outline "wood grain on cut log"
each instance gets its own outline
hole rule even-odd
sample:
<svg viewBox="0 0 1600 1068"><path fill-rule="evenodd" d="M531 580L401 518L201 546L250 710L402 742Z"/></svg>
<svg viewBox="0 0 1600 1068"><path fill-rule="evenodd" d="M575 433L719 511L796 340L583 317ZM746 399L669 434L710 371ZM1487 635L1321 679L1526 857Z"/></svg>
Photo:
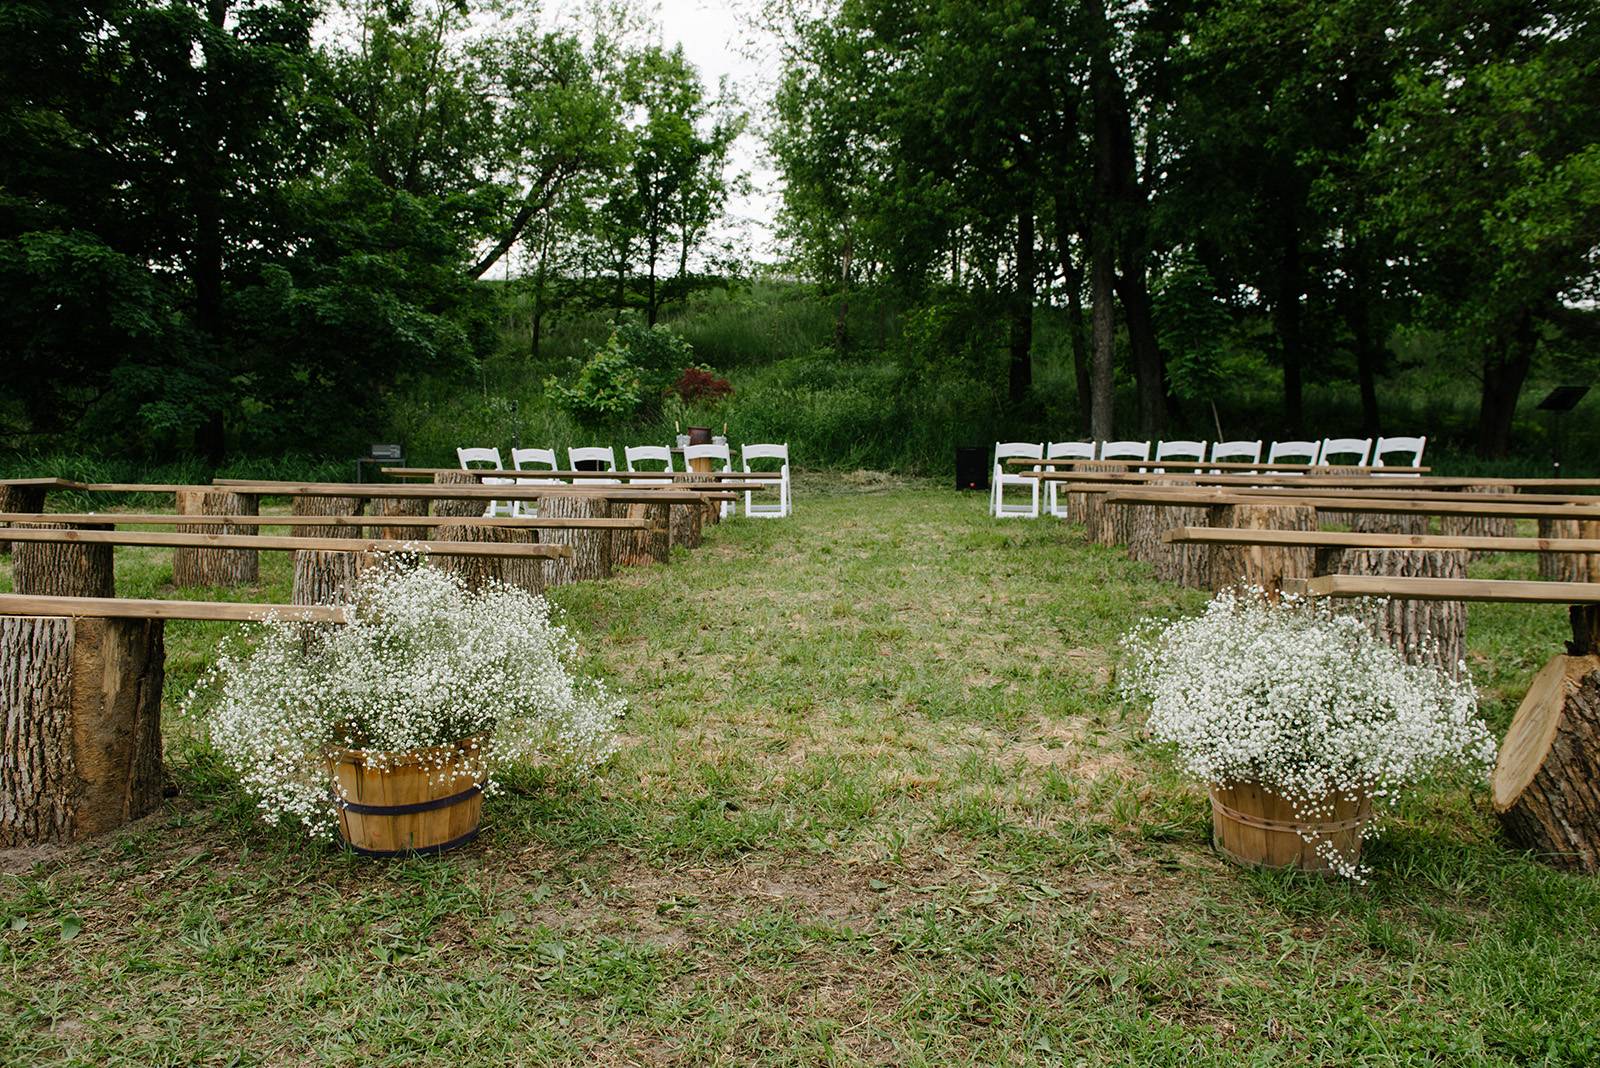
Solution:
<svg viewBox="0 0 1600 1068"><path fill-rule="evenodd" d="M702 543L704 509L698 504L670 504L668 508L669 518L669 547L697 548Z"/></svg>
<svg viewBox="0 0 1600 1068"><path fill-rule="evenodd" d="M546 542L571 546L573 556L569 559L549 560L544 577L546 587L552 587L585 580L609 578L612 573L612 545L613 531L602 529L550 529L541 531ZM559 518L610 518L611 505L604 498L567 494L557 494L541 499L540 517Z"/></svg>
<svg viewBox="0 0 1600 1068"><path fill-rule="evenodd" d="M653 563L665 563L669 560L670 545L668 505L639 503L626 506L627 518L645 520L650 526L641 530L618 530L613 536L613 566L641 566Z"/></svg>
<svg viewBox="0 0 1600 1068"><path fill-rule="evenodd" d="M30 542L15 542L13 568L13 591L19 594L84 597L114 597L115 593L112 546L103 544L85 544L65 542ZM16 525L17 529L112 529L105 525L88 526L80 524L29 523Z"/></svg>
<svg viewBox="0 0 1600 1068"><path fill-rule="evenodd" d="M1210 557L1210 587L1215 591L1240 583L1260 586L1272 597L1280 591L1284 580L1310 578L1314 562L1314 552L1308 547L1214 545ZM1306 531L1317 529L1317 516L1314 508L1304 505L1252 504L1224 505L1210 509L1209 525L1215 527L1249 529L1276 529Z"/></svg>
<svg viewBox="0 0 1600 1068"><path fill-rule="evenodd" d="M1467 614L1465 602L1415 599L1395 599L1365 603L1364 613L1370 628L1411 662L1436 667L1455 677L1463 670ZM1468 553L1459 550L1318 549L1314 573L1424 578L1465 578Z"/></svg>
<svg viewBox="0 0 1600 1068"><path fill-rule="evenodd" d="M1163 533L1174 527L1207 525L1209 513L1208 507L1156 504L1127 507L1128 547L1130 557L1151 564L1158 579L1198 588L1209 588L1209 545L1191 543L1169 544L1162 540ZM1182 480L1155 480L1150 485L1183 485Z"/></svg>
<svg viewBox="0 0 1600 1068"><path fill-rule="evenodd" d="M482 499L441 499L433 502L433 514L445 517L470 517L483 515L490 503ZM465 471L448 470L436 472L433 478L434 484L449 485L467 485L478 486L482 484L482 479Z"/></svg>
<svg viewBox="0 0 1600 1068"><path fill-rule="evenodd" d="M0 485L0 512L15 514L21 513L36 514L44 511L46 496L46 486ZM12 549L12 542L3 539L3 531L5 524L0 524L0 554L10 553Z"/></svg>
<svg viewBox="0 0 1600 1068"><path fill-rule="evenodd" d="M161 803L163 784L159 713L164 670L163 625L159 620L88 619L0 616L0 734L0 846L8 847L73 840L110 829L149 813Z"/></svg>
<svg viewBox="0 0 1600 1068"><path fill-rule="evenodd" d="M392 516L401 517L425 516L429 514L429 501L425 499L401 498L378 498L373 501L369 511L374 516L388 517ZM424 526L386 526L381 524L373 528L374 536L381 539L404 541L425 541L431 538L431 528Z"/></svg>
<svg viewBox="0 0 1600 1068"><path fill-rule="evenodd" d="M460 575L469 588L476 591L489 581L499 581L539 595L545 586L545 568L553 565L556 561L483 557L454 557L436 556L431 559L432 565ZM539 540L539 531L533 528L467 524L445 524L439 528L437 540L502 544L536 544Z"/></svg>
<svg viewBox="0 0 1600 1068"><path fill-rule="evenodd" d="M346 600L356 580L367 563L366 555L361 553L299 550L295 552L292 603L306 605L334 604ZM292 512L296 515L325 515L352 516L361 514L364 499L348 497L302 497L293 498ZM343 532L338 527L292 526L291 534L298 537L321 538L339 537Z"/></svg>
<svg viewBox="0 0 1600 1068"><path fill-rule="evenodd" d="M255 585L259 580L259 555L256 551L203 548L175 548L173 552L173 583L177 586L226 586ZM252 494L241 494L215 489L190 489L176 491L176 513L182 515L259 515L259 497ZM192 533L256 535L258 527L232 524L208 525L177 525L176 533Z"/></svg>
<svg viewBox="0 0 1600 1068"><path fill-rule="evenodd" d="M1600 656L1557 655L1537 674L1503 741L1492 781L1492 803L1510 840L1556 867L1592 874L1600 873Z"/></svg>
<svg viewBox="0 0 1600 1068"><path fill-rule="evenodd" d="M1600 554L1557 552L1539 552L1539 577L1552 581L1600 582ZM1578 538L1591 539L1600 538L1600 520L1583 520L1540 519L1537 524L1540 538Z"/></svg>
<svg viewBox="0 0 1600 1068"><path fill-rule="evenodd" d="M1516 519L1493 516L1447 516L1440 516L1440 532L1445 535L1466 536L1511 537L1516 535ZM1461 487L1464 492L1488 494L1504 493L1505 487L1488 485ZM1474 558L1488 554L1481 551L1473 551L1470 555Z"/></svg>

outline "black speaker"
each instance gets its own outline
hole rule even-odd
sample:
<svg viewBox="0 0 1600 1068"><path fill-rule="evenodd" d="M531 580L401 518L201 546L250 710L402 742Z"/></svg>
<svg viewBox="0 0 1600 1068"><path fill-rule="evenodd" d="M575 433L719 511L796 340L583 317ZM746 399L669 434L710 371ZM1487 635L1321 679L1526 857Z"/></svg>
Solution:
<svg viewBox="0 0 1600 1068"><path fill-rule="evenodd" d="M987 449L975 446L956 447L956 489L961 490L980 490L987 491L990 487L990 475Z"/></svg>

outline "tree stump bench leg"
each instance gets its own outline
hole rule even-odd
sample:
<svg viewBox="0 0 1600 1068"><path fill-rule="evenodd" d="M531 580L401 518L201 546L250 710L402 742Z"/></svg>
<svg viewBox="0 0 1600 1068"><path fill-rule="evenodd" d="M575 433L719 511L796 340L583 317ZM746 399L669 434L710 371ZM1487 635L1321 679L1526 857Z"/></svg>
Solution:
<svg viewBox="0 0 1600 1068"><path fill-rule="evenodd" d="M626 518L647 521L650 525L644 530L619 530L614 533L612 543L615 566L641 566L653 563L666 563L670 556L669 505L639 503L626 506Z"/></svg>
<svg viewBox="0 0 1600 1068"><path fill-rule="evenodd" d="M19 542L14 547L13 586L17 594L80 597L115 597L115 590L112 545L62 542ZM46 523L16 524L17 529L112 529L106 525Z"/></svg>
<svg viewBox="0 0 1600 1068"><path fill-rule="evenodd" d="M1314 561L1313 551L1308 547L1231 545L1219 544L1212 547L1210 558L1210 588L1219 590L1241 583L1261 587L1269 597L1277 597L1286 579L1303 579L1311 577ZM1313 507L1301 505L1257 504L1238 504L1212 507L1210 511L1210 526L1256 530L1265 529L1308 531L1317 529L1317 514Z"/></svg>
<svg viewBox="0 0 1600 1068"><path fill-rule="evenodd" d="M1415 535L1425 535L1429 533L1430 517L1425 515L1402 513L1359 512L1343 514L1351 532ZM1337 519L1338 513L1329 513L1330 518Z"/></svg>
<svg viewBox="0 0 1600 1068"><path fill-rule="evenodd" d="M1441 516L1440 521L1440 533L1447 536L1513 537L1516 533L1516 520L1497 516ZM1465 486L1465 492L1487 494L1502 492L1498 486ZM1483 551L1470 551L1469 560L1490 554Z"/></svg>
<svg viewBox="0 0 1600 1068"><path fill-rule="evenodd" d="M433 514L444 517L464 518L482 516L490 503L484 499L459 498L457 499L442 499L433 501ZM453 485L478 486L482 484L479 478L465 471L440 471L435 473L433 481L439 485Z"/></svg>
<svg viewBox="0 0 1600 1068"><path fill-rule="evenodd" d="M378 498L373 501L369 510L372 515L382 517L419 517L429 515L429 501L425 499L409 498ZM426 541L431 539L431 528L424 526L394 525L389 526L379 525L372 529L375 536L380 539L402 541Z"/></svg>
<svg viewBox="0 0 1600 1068"><path fill-rule="evenodd" d="M164 670L163 624L160 620L72 619L61 617L0 616L0 848L69 841L110 830L158 808L164 791L159 712Z"/></svg>
<svg viewBox="0 0 1600 1068"><path fill-rule="evenodd" d="M1460 675L1464 658L1467 611L1464 602L1394 599L1367 602L1367 621L1372 630L1410 661L1436 667L1455 677ZM1410 550L1324 549L1318 551L1314 574L1347 574L1398 577L1466 578L1467 553L1459 550Z"/></svg>
<svg viewBox="0 0 1600 1068"><path fill-rule="evenodd" d="M544 541L553 544L569 546L572 550L571 558L549 560L544 576L546 588L587 580L608 578L612 576L613 557L612 530L603 529L543 529ZM603 498L585 495L555 494L540 499L540 518L610 518L610 502Z"/></svg>
<svg viewBox="0 0 1600 1068"><path fill-rule="evenodd" d="M669 547L697 548L701 544L703 536L702 528L703 508L698 504L672 504L668 506L669 512Z"/></svg>
<svg viewBox="0 0 1600 1068"><path fill-rule="evenodd" d="M259 553L255 551L201 548L176 548L173 552L173 584L180 587L207 586L250 586L259 582ZM198 489L176 491L176 512L180 515L259 515L259 496L251 494L240 494L225 490ZM259 529L254 526L223 524L218 526L204 525L177 525L178 533L219 533L231 535L255 535Z"/></svg>
<svg viewBox="0 0 1600 1068"><path fill-rule="evenodd" d="M45 506L46 488L41 486L0 485L0 512L9 513L26 513L31 514L43 512ZM0 537L0 554L11 553L13 543ZM0 524L1 532L6 524Z"/></svg>
<svg viewBox="0 0 1600 1068"><path fill-rule="evenodd" d="M437 556L430 561L433 565L460 575L471 590L478 591L490 580L521 588L533 594L542 594L545 586L545 568L558 563L553 560L480 557L459 557ZM467 524L449 524L441 526L437 540L502 544L534 544L538 542L539 530L529 528Z"/></svg>
<svg viewBox="0 0 1600 1068"><path fill-rule="evenodd" d="M366 564L365 555L360 553L296 550L294 558L293 590L290 603L301 605L316 605L337 603L346 599ZM294 515L324 515L353 516L361 514L363 499L347 497L306 497L294 498L292 509ZM322 538L343 536L340 528L320 526L292 526L291 534L298 537Z"/></svg>
<svg viewBox="0 0 1600 1068"><path fill-rule="evenodd" d="M1540 551L1538 556L1540 578L1551 581L1586 582L1600 581L1600 554ZM1589 520L1539 519L1537 532L1541 538L1571 538L1600 539L1600 521Z"/></svg>

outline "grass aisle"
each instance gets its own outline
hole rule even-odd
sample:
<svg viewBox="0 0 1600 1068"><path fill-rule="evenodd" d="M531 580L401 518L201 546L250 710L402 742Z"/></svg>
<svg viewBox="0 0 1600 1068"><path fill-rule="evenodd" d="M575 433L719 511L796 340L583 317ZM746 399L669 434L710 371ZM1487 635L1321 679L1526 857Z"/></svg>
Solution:
<svg viewBox="0 0 1600 1068"><path fill-rule="evenodd" d="M490 804L480 843L444 859L372 864L263 827L174 714L167 729L180 798L136 827L72 850L12 854L0 887L0 1061L9 1064L804 1064L1596 1064L1600 1057L1600 882L1559 875L1507 852L1497 840L1483 786L1441 785L1411 803L1372 852L1371 888L1227 868L1209 850L1205 799L1147 745L1110 690L1116 640L1140 615L1195 609L1203 596L1158 584L1118 551L1088 547L1060 524L990 521L979 497L855 478L843 493L803 492L793 521L725 524L692 556L557 593L601 671L630 698L623 753L588 783L528 771ZM1474 664L1499 731L1531 674L1558 645L1561 612L1502 605L1473 613ZM169 709L225 630L213 624L169 625ZM120 592L170 595L165 553L119 555ZM287 599L287 561L269 553L258 598Z"/></svg>

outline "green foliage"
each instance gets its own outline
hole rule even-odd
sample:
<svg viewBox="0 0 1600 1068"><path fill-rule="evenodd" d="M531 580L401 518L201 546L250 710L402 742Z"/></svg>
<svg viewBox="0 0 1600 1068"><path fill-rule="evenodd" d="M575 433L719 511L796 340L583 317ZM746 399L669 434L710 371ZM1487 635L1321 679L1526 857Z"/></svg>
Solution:
<svg viewBox="0 0 1600 1068"><path fill-rule="evenodd" d="M546 393L553 402L579 419L589 424L608 425L622 422L638 415L648 396L641 371L614 332L607 344L596 348L580 368L572 385L565 385L553 376L545 380Z"/></svg>

